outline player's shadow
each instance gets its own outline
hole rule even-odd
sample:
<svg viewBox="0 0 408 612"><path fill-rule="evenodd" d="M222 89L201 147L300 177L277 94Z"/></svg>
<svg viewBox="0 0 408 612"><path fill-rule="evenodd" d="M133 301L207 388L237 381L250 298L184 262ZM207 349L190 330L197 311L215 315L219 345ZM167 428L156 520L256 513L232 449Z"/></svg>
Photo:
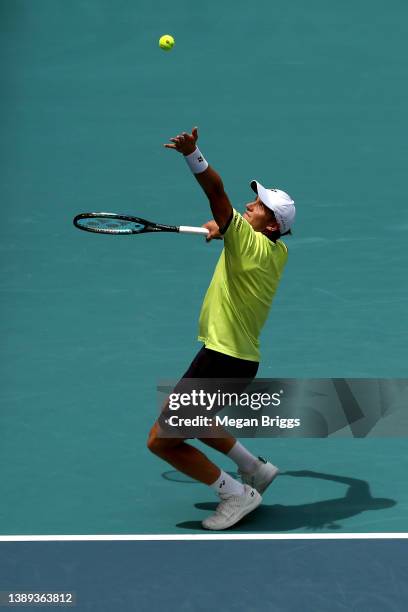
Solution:
<svg viewBox="0 0 408 612"><path fill-rule="evenodd" d="M395 506L397 502L391 499L383 498L375 498L371 496L369 484L365 481L358 479L304 470L283 472L279 477L285 476L321 479L343 484L348 487L343 497L316 502L296 505L264 504L246 517L230 530L242 530L246 532L285 532L300 529L308 529L313 531L323 529L337 530L342 528L340 521L370 510L380 510ZM201 522L197 521L188 521L176 524L179 528L192 530L202 529ZM197 509L213 512L217 506L216 502L194 504Z"/></svg>

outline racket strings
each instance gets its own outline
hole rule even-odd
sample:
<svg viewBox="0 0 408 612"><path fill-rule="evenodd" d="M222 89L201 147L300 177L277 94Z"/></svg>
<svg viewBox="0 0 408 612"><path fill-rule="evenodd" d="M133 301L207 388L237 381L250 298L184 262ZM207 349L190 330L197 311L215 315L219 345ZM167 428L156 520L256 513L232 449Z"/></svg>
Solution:
<svg viewBox="0 0 408 612"><path fill-rule="evenodd" d="M81 227L95 232L120 234L127 233L138 233L143 231L146 226L142 223L123 219L100 217L93 217L80 219L76 223Z"/></svg>

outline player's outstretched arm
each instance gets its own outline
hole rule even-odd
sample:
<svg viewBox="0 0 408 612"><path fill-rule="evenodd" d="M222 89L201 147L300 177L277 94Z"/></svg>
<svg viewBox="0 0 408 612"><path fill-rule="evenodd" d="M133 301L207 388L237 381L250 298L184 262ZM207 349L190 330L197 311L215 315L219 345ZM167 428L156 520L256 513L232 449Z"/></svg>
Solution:
<svg viewBox="0 0 408 612"><path fill-rule="evenodd" d="M170 143L163 145L167 148L176 150L184 155L189 166L208 198L214 219L219 227L224 227L228 222L232 213L232 207L223 185L221 178L218 174L206 161L196 145L198 138L198 128L194 127L191 134L184 132L170 139Z"/></svg>

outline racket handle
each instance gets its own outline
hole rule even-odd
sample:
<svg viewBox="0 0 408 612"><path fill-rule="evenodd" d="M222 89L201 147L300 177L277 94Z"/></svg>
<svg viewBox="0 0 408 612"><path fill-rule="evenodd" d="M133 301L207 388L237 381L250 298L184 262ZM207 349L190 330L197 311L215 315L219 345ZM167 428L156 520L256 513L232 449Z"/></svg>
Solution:
<svg viewBox="0 0 408 612"><path fill-rule="evenodd" d="M208 235L209 231L208 229L201 227L181 226L180 225L179 230L180 233L197 234L205 236Z"/></svg>

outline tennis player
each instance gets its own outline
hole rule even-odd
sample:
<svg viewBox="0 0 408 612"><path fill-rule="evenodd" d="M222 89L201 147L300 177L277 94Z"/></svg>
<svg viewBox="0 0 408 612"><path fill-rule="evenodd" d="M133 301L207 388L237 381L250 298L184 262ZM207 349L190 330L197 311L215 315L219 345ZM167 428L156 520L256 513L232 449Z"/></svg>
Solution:
<svg viewBox="0 0 408 612"><path fill-rule="evenodd" d="M204 225L210 231L207 240L224 239L224 246L202 306L199 322L199 340L204 344L182 378L235 378L251 380L256 376L260 360L259 335L266 320L287 259L287 247L280 239L282 235L288 234L295 217L295 204L288 194L278 189L267 189L255 180L250 183L256 197L247 206L243 216L233 208L218 174L207 162L197 146L198 130L194 127L191 134L184 132L171 139L164 147L180 152L209 200L213 219ZM237 465L242 482L235 479L208 459L206 455L183 438L161 437L161 425L157 420L149 434L148 449L183 473L211 487L221 500L214 514L205 519L202 524L205 529L221 530L231 527L258 506L262 500L261 495L278 474L278 468L261 457L256 457L227 432L223 438L200 438L201 442L226 455Z"/></svg>

